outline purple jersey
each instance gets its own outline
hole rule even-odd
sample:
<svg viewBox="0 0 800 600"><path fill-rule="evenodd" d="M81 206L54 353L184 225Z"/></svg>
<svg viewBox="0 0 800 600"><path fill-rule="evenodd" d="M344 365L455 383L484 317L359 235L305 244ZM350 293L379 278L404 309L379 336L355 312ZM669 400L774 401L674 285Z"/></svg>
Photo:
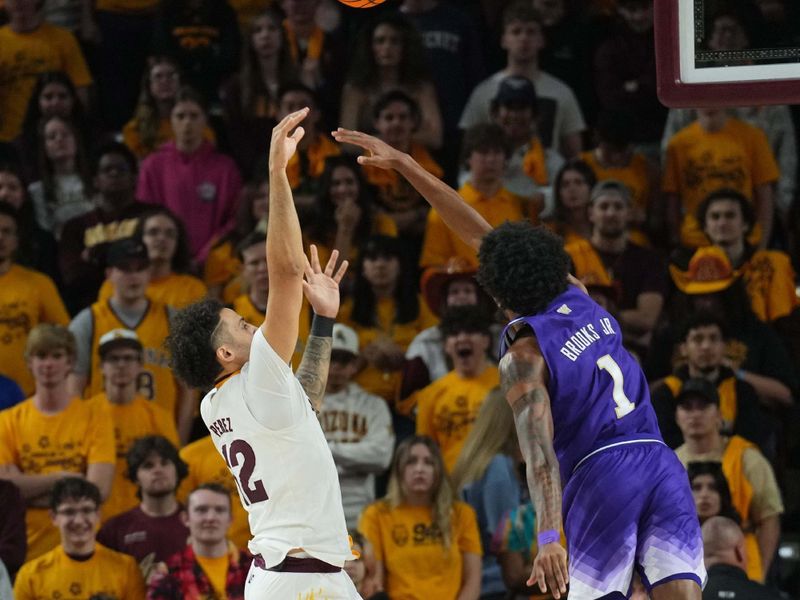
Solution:
<svg viewBox="0 0 800 600"><path fill-rule="evenodd" d="M518 318L508 325L501 338L501 356L508 350L507 332L512 325L524 322L532 328L549 370L550 378L548 387L554 430L554 448L559 461L562 485L566 484L578 463L594 451L607 446L642 439L661 440L656 417L650 402L648 385L644 374L636 361L622 346L621 328L613 317L578 288L570 286L540 314Z"/></svg>

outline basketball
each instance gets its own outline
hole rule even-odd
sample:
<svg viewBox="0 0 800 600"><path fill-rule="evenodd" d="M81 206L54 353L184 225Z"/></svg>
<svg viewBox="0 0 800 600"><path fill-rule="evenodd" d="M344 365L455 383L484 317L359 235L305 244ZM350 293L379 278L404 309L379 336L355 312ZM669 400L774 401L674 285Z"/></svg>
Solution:
<svg viewBox="0 0 800 600"><path fill-rule="evenodd" d="M347 6L355 8L370 8L375 7L382 4L386 0L337 0L341 3Z"/></svg>

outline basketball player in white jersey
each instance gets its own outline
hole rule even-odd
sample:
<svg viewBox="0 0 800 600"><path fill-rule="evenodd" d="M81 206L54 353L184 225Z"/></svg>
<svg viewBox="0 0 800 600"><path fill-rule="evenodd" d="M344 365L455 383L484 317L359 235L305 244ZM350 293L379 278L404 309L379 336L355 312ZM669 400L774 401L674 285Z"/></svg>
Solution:
<svg viewBox="0 0 800 600"><path fill-rule="evenodd" d="M314 248L310 264L303 252L300 227L285 168L304 132L299 125L309 112L306 108L284 118L273 130L269 157L270 193L266 253L270 286L264 323L257 329L233 311L210 299L194 304L175 314L168 342L175 371L192 386L210 390L201 403L201 415L211 433L211 438L237 481L240 498L248 514L252 537L248 547L255 557L246 581L245 600L352 600L361 598L341 566L352 558L346 528L336 468L312 404L321 402L327 377L333 322L339 307L339 284L347 266L346 262L334 273L336 255L322 271ZM315 313L303 358L296 377L289 364L297 342L303 291Z"/></svg>

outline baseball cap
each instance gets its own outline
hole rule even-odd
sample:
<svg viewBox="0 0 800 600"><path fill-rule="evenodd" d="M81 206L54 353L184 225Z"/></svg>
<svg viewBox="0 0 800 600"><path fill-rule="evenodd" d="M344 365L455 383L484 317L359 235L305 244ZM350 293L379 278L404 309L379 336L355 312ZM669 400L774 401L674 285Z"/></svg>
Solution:
<svg viewBox="0 0 800 600"><path fill-rule="evenodd" d="M143 347L135 331L129 329L120 328L109 331L100 337L98 351L102 360L107 353L119 348L127 348L132 349L140 353L143 352Z"/></svg>
<svg viewBox="0 0 800 600"><path fill-rule="evenodd" d="M113 267L123 268L127 266L136 266L147 267L150 263L148 252L144 244L141 240L134 238L125 238L114 242L109 246L106 258L106 266Z"/></svg>
<svg viewBox="0 0 800 600"><path fill-rule="evenodd" d="M533 83L527 78L520 76L510 76L501 81L494 99L494 104L505 106L511 105L515 106L536 108L538 98Z"/></svg>
<svg viewBox="0 0 800 600"><path fill-rule="evenodd" d="M359 353L359 340L358 335L352 328L340 323L335 323L333 327L332 338L332 351L344 351L357 356Z"/></svg>
<svg viewBox="0 0 800 600"><path fill-rule="evenodd" d="M719 396L716 388L712 382L702 378L691 378L684 382L676 399L676 403L680 405L690 399L700 399L704 401L708 404L712 404L719 405Z"/></svg>

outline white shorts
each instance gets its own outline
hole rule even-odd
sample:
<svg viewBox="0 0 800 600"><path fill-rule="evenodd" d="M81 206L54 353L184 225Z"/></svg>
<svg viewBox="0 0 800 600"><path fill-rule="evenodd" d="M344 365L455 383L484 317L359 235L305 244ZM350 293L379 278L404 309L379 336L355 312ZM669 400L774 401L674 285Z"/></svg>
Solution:
<svg viewBox="0 0 800 600"><path fill-rule="evenodd" d="M343 570L337 573L301 573L268 571L252 563L247 578L244 593L244 600L362 600L350 578Z"/></svg>

